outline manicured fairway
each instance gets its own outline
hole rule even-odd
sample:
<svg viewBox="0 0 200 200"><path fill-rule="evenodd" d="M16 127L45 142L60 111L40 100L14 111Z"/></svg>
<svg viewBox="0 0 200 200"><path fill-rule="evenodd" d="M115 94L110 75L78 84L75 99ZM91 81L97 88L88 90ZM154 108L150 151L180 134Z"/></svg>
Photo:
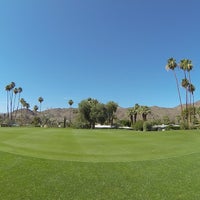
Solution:
<svg viewBox="0 0 200 200"><path fill-rule="evenodd" d="M87 130L65 129L54 129L26 128L24 129L20 128L16 129L2 128L0 135L0 151L35 157L40 158L71 161L94 162L122 162L160 159L181 156L200 152L200 133L196 131L189 134L187 131L167 132L162 133L160 132L154 132L140 133L124 130Z"/></svg>
<svg viewBox="0 0 200 200"><path fill-rule="evenodd" d="M180 199L186 200L200 199L200 133L199 131L181 131L161 132L141 133L124 130L84 130L62 129L20 128L0 128L0 199L4 200L11 199L39 199L79 199L83 200L118 199L136 199L143 200Z"/></svg>

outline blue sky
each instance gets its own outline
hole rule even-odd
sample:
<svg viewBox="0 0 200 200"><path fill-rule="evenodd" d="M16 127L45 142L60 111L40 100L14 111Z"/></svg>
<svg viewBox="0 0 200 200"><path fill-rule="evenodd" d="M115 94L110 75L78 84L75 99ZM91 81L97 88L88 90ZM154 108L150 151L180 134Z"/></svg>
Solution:
<svg viewBox="0 0 200 200"><path fill-rule="evenodd" d="M43 109L68 107L68 100L73 99L75 108L81 100L90 97L95 98L104 103L112 100L116 102L122 107L130 107L136 103L149 106L176 107L179 103L175 82L172 72L166 72L165 67L168 58L173 57L179 62L183 57L193 60L192 82L196 86L195 97L196 101L200 99L199 83L200 67L200 42L199 38L200 34L200 0L194 0L17 0L0 0L0 7L0 112L6 111L6 97L5 86L14 80L17 87L23 88L22 96L31 106L38 105L38 96L44 97Z"/></svg>

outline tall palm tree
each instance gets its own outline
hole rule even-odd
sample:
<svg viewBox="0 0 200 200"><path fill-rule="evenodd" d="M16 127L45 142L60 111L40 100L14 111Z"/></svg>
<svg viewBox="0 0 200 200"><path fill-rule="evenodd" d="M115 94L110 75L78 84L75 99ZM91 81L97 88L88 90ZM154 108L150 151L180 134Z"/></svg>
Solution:
<svg viewBox="0 0 200 200"><path fill-rule="evenodd" d="M182 79L182 80L181 84L184 89L185 87L186 95L186 109L185 107L186 115L186 120L188 120L188 92L189 82L187 78L186 78Z"/></svg>
<svg viewBox="0 0 200 200"><path fill-rule="evenodd" d="M18 89L18 99L17 108L15 114L15 120L16 118L19 107L21 95L22 90L23 91L21 87L18 87L17 91Z"/></svg>
<svg viewBox="0 0 200 200"><path fill-rule="evenodd" d="M7 92L7 116L9 119L9 95L10 89L10 85L6 85L5 89Z"/></svg>
<svg viewBox="0 0 200 200"><path fill-rule="evenodd" d="M68 103L70 107L70 119L69 120L71 125L71 108L73 107L71 107L73 104L74 103L73 100L70 99L68 102Z"/></svg>
<svg viewBox="0 0 200 200"><path fill-rule="evenodd" d="M191 80L190 72L193 68L192 61L188 59L182 59L179 64L180 68L181 69L185 72L184 73L185 78L183 79L186 85L186 82L185 82L187 78L188 85L186 86L189 86L191 83L192 85ZM186 89L186 107L188 103L188 87L187 87L182 86ZM191 95L192 95L190 92L190 106L191 104Z"/></svg>
<svg viewBox="0 0 200 200"><path fill-rule="evenodd" d="M21 97L20 101L21 105L21 122L22 120L22 116L23 108L27 107L26 106L26 102L23 97L22 99Z"/></svg>
<svg viewBox="0 0 200 200"><path fill-rule="evenodd" d="M38 100L40 104L40 114L41 112L41 105L44 100L42 97L39 97Z"/></svg>
<svg viewBox="0 0 200 200"><path fill-rule="evenodd" d="M191 108L192 107L192 96L193 98L193 102L194 102L194 94L195 88L191 81L191 75L190 73L193 68L192 61L188 59L186 59L186 69L188 73L189 84L188 87L188 91L190 95L190 106ZM195 109L194 108L194 103L193 104L193 109L192 108L189 109L192 110Z"/></svg>
<svg viewBox="0 0 200 200"><path fill-rule="evenodd" d="M169 58L167 62L166 68L167 72L168 70L172 70L176 81L176 84L179 98L181 109L181 114L183 111L182 103L181 96L179 86L178 80L175 70L177 66L176 60L173 58Z"/></svg>
<svg viewBox="0 0 200 200"><path fill-rule="evenodd" d="M12 111L16 110L15 109L16 95L17 97L18 92L18 88L14 88L13 92L14 94L14 99Z"/></svg>
<svg viewBox="0 0 200 200"><path fill-rule="evenodd" d="M11 82L10 85L10 93L11 91L10 96L10 118L12 121L12 116L13 108L12 110L13 104L13 96L14 92L13 92L15 87L15 83L13 82Z"/></svg>
<svg viewBox="0 0 200 200"><path fill-rule="evenodd" d="M13 91L15 87L15 83L13 82L9 83L11 84L6 85L5 89L7 92L7 114L8 118L12 120L12 115L13 107L12 109L13 101L13 96L14 92Z"/></svg>
<svg viewBox="0 0 200 200"><path fill-rule="evenodd" d="M193 110L192 111L193 119L195 115L195 111L194 100L194 96L195 86L193 84L189 84L188 89L188 90L192 96L193 97L192 100L192 108L189 110ZM190 116L190 123L191 121L191 114Z"/></svg>

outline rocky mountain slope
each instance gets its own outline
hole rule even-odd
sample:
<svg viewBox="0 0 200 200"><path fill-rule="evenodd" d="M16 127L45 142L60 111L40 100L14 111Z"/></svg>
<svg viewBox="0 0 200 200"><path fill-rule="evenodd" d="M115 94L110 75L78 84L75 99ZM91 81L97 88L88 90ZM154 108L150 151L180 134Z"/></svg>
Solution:
<svg viewBox="0 0 200 200"><path fill-rule="evenodd" d="M52 108L54 109L49 109L37 114L39 116L47 117L49 119L54 121L61 122L63 121L64 117L69 121L69 120L74 118L75 117L78 110L77 108ZM148 115L148 119L151 120L156 120L161 119L162 121L163 117L164 117L168 116L170 120L175 120L177 115L180 115L181 107L179 106L172 108L167 108L155 106L151 106L153 107L150 107L151 111L151 114ZM117 119L121 120L125 119L129 119L128 116L127 111L128 113L128 108L126 108L118 107L116 114L117 118ZM33 112L34 111L27 110L20 111L20 109L17 114L18 118L21 115L25 116L30 119L37 115ZM195 103L196 108L197 107L200 107L200 101L199 101ZM138 115L138 119L141 119L141 117L142 116ZM23 111L23 115L22 113Z"/></svg>

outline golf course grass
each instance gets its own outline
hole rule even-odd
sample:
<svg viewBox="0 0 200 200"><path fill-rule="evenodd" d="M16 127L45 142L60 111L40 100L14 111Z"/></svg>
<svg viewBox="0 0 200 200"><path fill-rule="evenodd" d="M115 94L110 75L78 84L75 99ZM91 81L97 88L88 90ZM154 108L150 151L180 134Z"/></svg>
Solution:
<svg viewBox="0 0 200 200"><path fill-rule="evenodd" d="M92 200L113 199L130 199L147 200L176 199L187 200L200 199L200 194L199 190L200 186L200 131L176 131L154 132L137 132L125 130L94 130L60 129L26 128L0 128L0 200L45 199L53 200L62 199Z"/></svg>

